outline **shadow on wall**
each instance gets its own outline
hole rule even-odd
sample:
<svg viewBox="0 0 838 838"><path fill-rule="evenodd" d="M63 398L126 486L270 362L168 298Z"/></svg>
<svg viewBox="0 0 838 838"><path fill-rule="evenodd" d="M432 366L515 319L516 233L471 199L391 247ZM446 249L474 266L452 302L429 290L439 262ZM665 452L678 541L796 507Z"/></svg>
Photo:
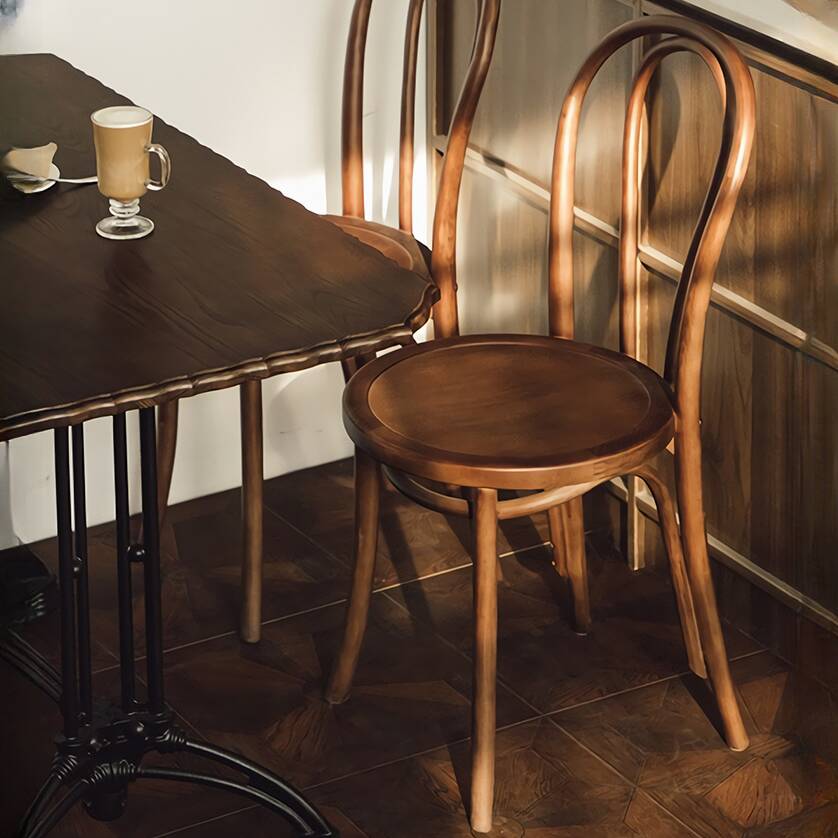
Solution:
<svg viewBox="0 0 838 838"><path fill-rule="evenodd" d="M398 165L403 49L403 35L407 19L408 4L403 2L373 3L366 48L363 122L365 205L368 219L398 226ZM337 100L337 106L329 110L326 119L328 129L324 134L325 185L329 212L340 213L342 205L340 143L342 120L340 101L331 86L335 79L343 80L346 43L348 35L348 26L334 27L329 31L327 47L324 52L331 67L324 77L330 86L323 90L323 101ZM423 168L424 126L423 115L425 98L421 77L417 80L416 145L416 162L414 190L414 212L418 238L424 238L424 209L421 205L421 198L425 193ZM419 68L424 66L424 38L420 38Z"/></svg>
<svg viewBox="0 0 838 838"><path fill-rule="evenodd" d="M23 0L0 0L0 17L16 16L16 15L22 4Z"/></svg>

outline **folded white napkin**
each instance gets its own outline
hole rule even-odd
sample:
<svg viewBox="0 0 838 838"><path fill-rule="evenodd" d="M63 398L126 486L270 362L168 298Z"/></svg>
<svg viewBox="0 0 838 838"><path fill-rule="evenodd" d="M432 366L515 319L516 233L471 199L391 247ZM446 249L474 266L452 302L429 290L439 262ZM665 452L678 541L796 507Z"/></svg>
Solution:
<svg viewBox="0 0 838 838"><path fill-rule="evenodd" d="M27 149L19 148L14 148L7 152L0 160L0 172L4 173L17 172L31 175L41 178L47 178L50 173L50 167L58 147L56 143L52 142L40 147Z"/></svg>

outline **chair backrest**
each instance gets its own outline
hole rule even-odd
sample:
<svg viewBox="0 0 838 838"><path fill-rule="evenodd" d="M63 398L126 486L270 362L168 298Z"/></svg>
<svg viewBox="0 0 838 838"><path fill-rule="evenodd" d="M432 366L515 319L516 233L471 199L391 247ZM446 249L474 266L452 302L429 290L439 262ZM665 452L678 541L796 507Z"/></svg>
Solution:
<svg viewBox="0 0 838 838"><path fill-rule="evenodd" d="M549 323L552 336L574 337L573 277L574 182L579 121L585 96L598 70L615 51L639 37L670 36L656 43L644 56L630 92L623 143L621 231L619 265L621 351L633 355L637 323L633 302L637 280L638 234L641 166L640 147L645 99L652 76L665 56L687 50L702 57L719 87L724 115L722 137L716 166L692 238L677 291L669 333L664 377L673 388L680 420L697 433L700 407L700 382L706 317L717 266L750 158L755 126L755 96L752 78L743 57L727 38L705 25L674 16L658 15L634 20L614 30L590 55L569 87L560 116L553 163L549 263Z"/></svg>
<svg viewBox="0 0 838 838"><path fill-rule="evenodd" d="M438 337L457 333L456 284L456 216L466 152L475 115L492 59L499 18L501 0L476 0L478 7L477 21L471 59L451 122L434 215L432 272L442 297L434 310L435 333ZM342 179L343 215L364 217L363 118L364 60L372 0L356 0L352 14L348 39L344 76L342 124ZM401 107L399 174L399 225L403 231L412 232L416 76L420 29L424 0L409 0L405 38Z"/></svg>

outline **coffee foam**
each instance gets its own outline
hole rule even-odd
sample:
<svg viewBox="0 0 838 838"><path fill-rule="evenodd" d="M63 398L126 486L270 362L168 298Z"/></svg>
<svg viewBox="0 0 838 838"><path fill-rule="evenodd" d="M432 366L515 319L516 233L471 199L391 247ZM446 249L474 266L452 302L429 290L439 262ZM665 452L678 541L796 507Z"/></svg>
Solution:
<svg viewBox="0 0 838 838"><path fill-rule="evenodd" d="M135 106L115 106L99 110L92 114L91 120L99 126L109 128L129 128L143 125L153 118L151 112L143 108Z"/></svg>

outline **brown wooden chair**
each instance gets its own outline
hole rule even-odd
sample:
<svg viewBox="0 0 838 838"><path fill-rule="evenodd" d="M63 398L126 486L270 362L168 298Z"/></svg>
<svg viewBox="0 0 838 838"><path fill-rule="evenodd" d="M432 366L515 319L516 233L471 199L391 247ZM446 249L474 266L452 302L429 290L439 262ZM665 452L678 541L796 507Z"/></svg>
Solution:
<svg viewBox="0 0 838 838"><path fill-rule="evenodd" d="M493 53L501 0L477 0L479 7L473 53L451 124L437 201L434 241L440 244L435 256L412 236L412 213L416 72L423 0L409 0L402 87L399 192L399 229L365 220L363 176L363 87L365 50L372 0L356 0L352 13L345 64L342 119L342 160L343 216L324 216L348 233L383 253L405 268L438 278L441 284L451 283L453 275L457 205L468 140ZM243 510L242 605L240 636L246 642L258 642L261 636L263 497L263 445L261 381L251 381L240 386L241 409ZM168 502L177 443L178 401L172 401L158 408L158 502L162 519ZM345 378L349 377L367 358L347 358L342 363Z"/></svg>
<svg viewBox="0 0 838 838"><path fill-rule="evenodd" d="M550 337L503 335L452 337L400 350L368 363L349 381L344 398L344 423L356 447L356 517L355 565L344 640L325 694L332 703L345 700L349 692L367 620L376 550L381 465L392 484L421 504L445 513L472 517L475 536L474 575L475 629L471 801L471 825L477 833L491 830L494 772L497 588L496 522L558 507L574 512L566 502L619 475L637 475L648 484L657 503L691 669L712 683L729 747L739 751L749 745L730 674L709 567L703 513L699 405L705 321L716 268L749 160L754 130L754 89L747 66L734 46L723 36L700 24L669 16L653 16L627 23L610 34L591 54L572 83L562 109L555 146L550 223L549 286ZM672 316L664 377L628 356L635 326L631 295L637 271L640 133L648 84L663 57L682 50L701 55L718 83L724 108L724 129L718 161L685 263ZM574 182L578 126L583 101L593 77L612 52L644 36L668 36L645 54L630 94L624 137L620 264L622 353L574 342L573 273ZM587 607L585 553L568 543L559 571L568 576L576 603ZM669 489L649 463L674 440L680 531ZM455 285L441 284L444 324L457 315ZM463 497L431 489L426 481L465 488ZM539 490L534 494L498 501L498 490ZM573 525L564 538L570 542L580 530Z"/></svg>

